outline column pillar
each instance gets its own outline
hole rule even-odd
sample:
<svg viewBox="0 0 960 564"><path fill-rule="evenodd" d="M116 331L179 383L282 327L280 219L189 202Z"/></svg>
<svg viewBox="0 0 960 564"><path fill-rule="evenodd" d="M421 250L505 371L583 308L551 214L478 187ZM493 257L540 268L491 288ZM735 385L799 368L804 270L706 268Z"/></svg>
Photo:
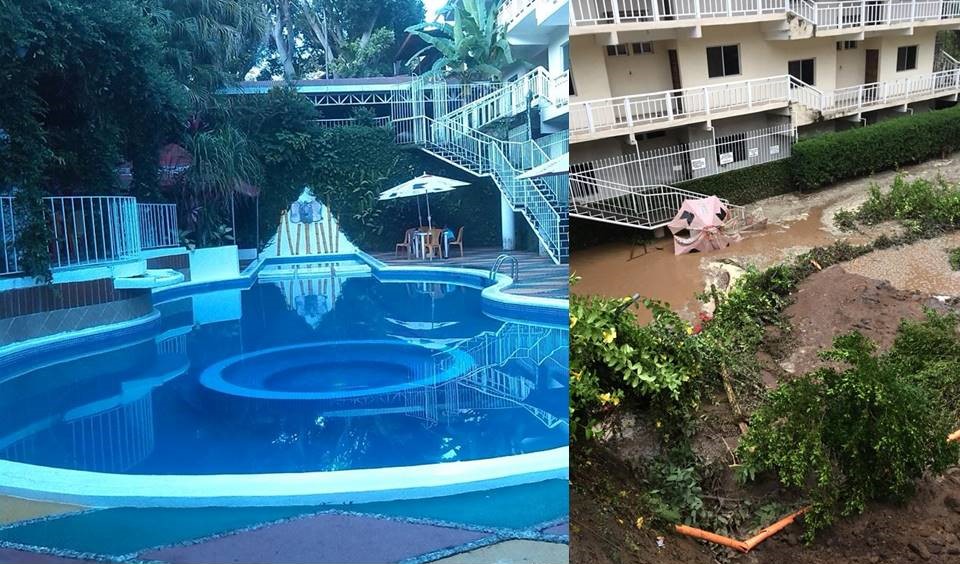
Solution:
<svg viewBox="0 0 960 564"><path fill-rule="evenodd" d="M501 223L502 249L506 251L514 250L516 245L516 234L515 215L505 195L501 193L500 198L501 208Z"/></svg>

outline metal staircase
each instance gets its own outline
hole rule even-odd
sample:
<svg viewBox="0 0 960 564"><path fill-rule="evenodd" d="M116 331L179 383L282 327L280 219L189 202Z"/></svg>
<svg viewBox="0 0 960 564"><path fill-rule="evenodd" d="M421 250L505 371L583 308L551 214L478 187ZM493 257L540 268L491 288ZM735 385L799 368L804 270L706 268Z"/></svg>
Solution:
<svg viewBox="0 0 960 564"><path fill-rule="evenodd" d="M532 139L521 142L500 140L455 120L440 120L420 115L393 121L399 142L414 143L430 154L476 176L489 176L501 191L513 210L521 213L530 225L548 254L557 264L566 262L568 257L568 213L567 198L562 189L563 182L555 189L543 179L525 179L518 176L525 171L551 159Z"/></svg>

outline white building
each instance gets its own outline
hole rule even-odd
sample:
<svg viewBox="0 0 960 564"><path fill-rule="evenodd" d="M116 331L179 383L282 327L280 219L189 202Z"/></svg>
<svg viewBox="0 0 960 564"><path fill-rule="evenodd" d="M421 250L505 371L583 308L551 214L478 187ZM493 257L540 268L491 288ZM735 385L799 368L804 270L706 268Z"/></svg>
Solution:
<svg viewBox="0 0 960 564"><path fill-rule="evenodd" d="M604 215L601 199L617 198L617 206L624 206L621 188L666 185L786 157L797 135L853 127L905 112L924 111L955 102L960 86L960 65L935 47L937 31L960 28L960 1L872 0L815 2L810 0L572 0L570 22L572 76L571 81L570 125L574 214L618 222L618 213ZM649 213L626 222L649 229L662 224L662 213Z"/></svg>

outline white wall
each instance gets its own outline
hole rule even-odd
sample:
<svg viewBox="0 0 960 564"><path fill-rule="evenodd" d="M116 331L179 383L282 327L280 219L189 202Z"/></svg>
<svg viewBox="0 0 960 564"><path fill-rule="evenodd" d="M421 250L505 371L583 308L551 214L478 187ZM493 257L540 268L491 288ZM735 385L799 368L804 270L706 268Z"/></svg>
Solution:
<svg viewBox="0 0 960 564"><path fill-rule="evenodd" d="M598 45L592 36L576 36L570 37L571 53L571 68L576 94L570 97L571 102L610 98L610 87L605 59L606 55L605 47Z"/></svg>
<svg viewBox="0 0 960 564"><path fill-rule="evenodd" d="M653 47L653 52L639 55L632 54L632 47L628 44L628 56L608 56L604 47L599 47L603 52L610 84L611 97L627 96L643 92L658 92L672 89L672 83L669 66L668 49L669 42L654 42Z"/></svg>
<svg viewBox="0 0 960 564"><path fill-rule="evenodd" d="M914 35L910 36L886 35L879 38L880 59L878 81L895 81L930 74L933 68L936 30L917 28ZM917 67L913 70L897 72L896 66L898 46L917 45Z"/></svg>

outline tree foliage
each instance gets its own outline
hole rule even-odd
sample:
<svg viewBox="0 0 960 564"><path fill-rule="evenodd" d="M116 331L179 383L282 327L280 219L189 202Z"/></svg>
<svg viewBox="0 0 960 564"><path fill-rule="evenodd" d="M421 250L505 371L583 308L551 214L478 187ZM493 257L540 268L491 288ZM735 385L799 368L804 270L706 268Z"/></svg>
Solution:
<svg viewBox="0 0 960 564"><path fill-rule="evenodd" d="M465 80L480 80L499 79L503 68L513 60L505 29L496 20L496 4L488 4L482 0L464 0L457 3L454 9L454 22L425 22L409 27L407 31L419 37L429 45L413 55L407 64L412 65L428 50L437 50L441 56L433 65L432 72Z"/></svg>

